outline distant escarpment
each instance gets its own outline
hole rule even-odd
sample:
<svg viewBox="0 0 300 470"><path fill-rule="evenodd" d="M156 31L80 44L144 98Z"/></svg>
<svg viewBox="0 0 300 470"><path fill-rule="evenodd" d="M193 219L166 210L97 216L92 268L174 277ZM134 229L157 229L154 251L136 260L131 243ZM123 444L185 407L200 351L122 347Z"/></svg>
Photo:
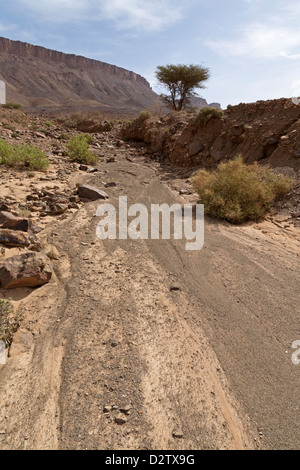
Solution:
<svg viewBox="0 0 300 470"><path fill-rule="evenodd" d="M145 78L131 71L99 61L71 54L67 54L18 41L14 41L0 37L0 78L6 82L7 88L7 100L17 102L28 108L50 108L73 109L77 108L92 109L136 111L152 106L158 98Z"/></svg>

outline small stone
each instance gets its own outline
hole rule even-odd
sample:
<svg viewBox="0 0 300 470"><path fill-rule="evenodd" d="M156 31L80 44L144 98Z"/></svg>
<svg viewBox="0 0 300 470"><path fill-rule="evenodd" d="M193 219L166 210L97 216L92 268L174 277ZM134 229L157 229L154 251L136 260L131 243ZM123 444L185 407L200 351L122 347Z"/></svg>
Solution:
<svg viewBox="0 0 300 470"><path fill-rule="evenodd" d="M180 195L190 195L191 193L191 191L186 189L181 189L179 192Z"/></svg>
<svg viewBox="0 0 300 470"><path fill-rule="evenodd" d="M37 137L45 139L46 138L45 134L44 134L40 132L37 132L35 133L36 137Z"/></svg>
<svg viewBox="0 0 300 470"><path fill-rule="evenodd" d="M182 439L184 436L182 431L180 430L176 430L172 432L174 433L172 434L174 438L178 439Z"/></svg>
<svg viewBox="0 0 300 470"><path fill-rule="evenodd" d="M131 405L125 405L127 406L122 406L120 409L121 412L127 414L129 414L132 408Z"/></svg>
<svg viewBox="0 0 300 470"><path fill-rule="evenodd" d="M128 419L122 414L120 414L115 418L115 422L119 425L122 425L127 423Z"/></svg>
<svg viewBox="0 0 300 470"><path fill-rule="evenodd" d="M110 405L105 405L103 409L104 413L110 413L113 409L114 408Z"/></svg>

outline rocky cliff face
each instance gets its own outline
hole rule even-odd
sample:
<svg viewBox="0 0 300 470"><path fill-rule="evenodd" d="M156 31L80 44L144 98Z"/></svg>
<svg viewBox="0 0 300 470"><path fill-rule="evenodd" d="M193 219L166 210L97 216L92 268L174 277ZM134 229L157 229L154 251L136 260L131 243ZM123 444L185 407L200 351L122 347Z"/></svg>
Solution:
<svg viewBox="0 0 300 470"><path fill-rule="evenodd" d="M6 82L7 88L8 101L16 101L29 108L38 107L58 107L73 108L77 107L113 109L126 108L137 110L150 107L158 97L151 89L150 85L145 78L131 71L99 61L71 54L67 54L22 42L0 37L0 78Z"/></svg>
<svg viewBox="0 0 300 470"><path fill-rule="evenodd" d="M144 85L150 88L150 85L145 78L131 71L99 61L72 54L67 54L53 50L50 50L40 46L37 46L22 42L8 39L0 37L0 53L12 54L20 57L35 58L45 62L50 61L57 64L64 64L71 68L77 68L87 70L100 70L105 73L113 75L123 79L127 79Z"/></svg>
<svg viewBox="0 0 300 470"><path fill-rule="evenodd" d="M152 151L166 156L176 165L190 167L203 167L212 168L222 161L232 158L237 155L242 155L247 163L252 163L256 161L275 167L290 167L296 172L300 171L300 104L296 104L290 99L279 99L239 105L235 106L229 106L222 117L210 119L206 124L196 125L195 116L182 113L172 113L159 120L152 118L144 121L136 120L125 128L122 136L134 140L139 140L150 144Z"/></svg>

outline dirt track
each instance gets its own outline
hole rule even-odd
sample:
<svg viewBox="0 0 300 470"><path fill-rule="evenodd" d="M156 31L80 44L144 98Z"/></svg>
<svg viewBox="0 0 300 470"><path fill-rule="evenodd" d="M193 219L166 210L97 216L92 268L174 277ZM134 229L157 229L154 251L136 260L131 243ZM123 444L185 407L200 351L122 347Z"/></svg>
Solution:
<svg viewBox="0 0 300 470"><path fill-rule="evenodd" d="M299 369L291 363L291 343L300 338L299 313L299 245L294 239L285 245L250 226L238 228L212 221L206 222L205 247L199 252L186 252L183 241L100 241L96 236L97 219L95 215L98 202L87 204L69 219L47 228L48 241L56 245L62 256L55 264L56 276L48 285L27 295L20 291L14 293L28 313L11 349L8 364L0 370L0 423L0 449L206 449L299 448ZM109 202L117 204L119 195L127 195L130 203L172 203L176 197L159 176L156 166L141 160L128 161L123 150L111 149L119 162L99 165L100 170L108 170L108 174L100 173L85 179L102 188L102 181L118 181L121 185L107 190L111 196ZM125 424L119 426L114 420L128 404L131 408ZM109 414L102 411L105 405L116 406ZM184 438L174 438L173 432L182 434ZM170 292L172 286L180 287L179 291Z"/></svg>

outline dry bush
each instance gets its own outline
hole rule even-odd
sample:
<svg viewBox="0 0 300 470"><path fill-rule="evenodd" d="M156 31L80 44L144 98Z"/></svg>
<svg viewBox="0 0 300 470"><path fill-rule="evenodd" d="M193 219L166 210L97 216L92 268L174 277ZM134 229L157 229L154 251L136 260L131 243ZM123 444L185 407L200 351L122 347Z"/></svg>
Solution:
<svg viewBox="0 0 300 470"><path fill-rule="evenodd" d="M268 168L260 166L256 163L252 165L246 165L240 156L231 161L221 163L215 171L209 172L205 170L201 170L192 180L194 187L198 193L200 198L199 202L205 205L205 211L207 215L226 220L233 223L240 223L249 220L258 220L264 216L275 200L287 194L292 188L293 182L290 178L280 175L276 175L273 171Z"/></svg>
<svg viewBox="0 0 300 470"><path fill-rule="evenodd" d="M10 299L6 300L4 299L0 299L0 341L4 342L7 348L11 345L14 333L17 331L20 325L22 318L20 315L14 315L14 310Z"/></svg>

